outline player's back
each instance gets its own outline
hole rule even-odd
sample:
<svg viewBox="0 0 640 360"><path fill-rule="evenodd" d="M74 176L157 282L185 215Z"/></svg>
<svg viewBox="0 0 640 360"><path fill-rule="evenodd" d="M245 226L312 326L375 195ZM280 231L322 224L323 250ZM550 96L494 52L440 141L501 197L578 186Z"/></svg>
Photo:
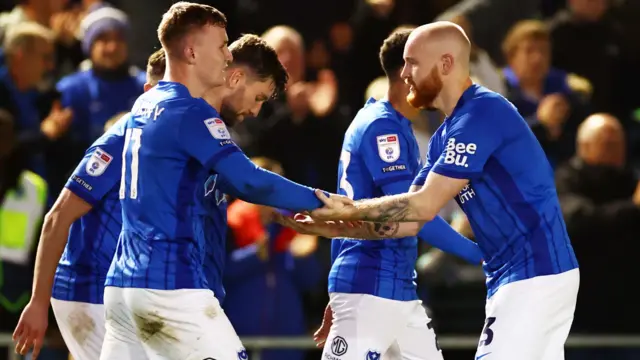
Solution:
<svg viewBox="0 0 640 360"><path fill-rule="evenodd" d="M187 153L181 143L188 140L185 134L180 134L185 122L194 121L200 122L204 117L211 132L216 129L217 112L201 99L192 98L186 86L178 83L160 82L160 84L139 97L132 110L132 116L126 127L120 195L123 211L123 227L115 258L106 282L107 286L160 289L207 288L202 268L205 250L200 238L194 236L193 222L195 188L202 185L204 168L198 161Z"/></svg>
<svg viewBox="0 0 640 360"><path fill-rule="evenodd" d="M56 270L52 295L54 299L99 304L103 303L103 294L104 284L115 250L122 224L121 207L118 194L120 178L120 157L124 142L124 126L129 116L127 115L115 123L113 127L93 143L65 186L70 191L91 205L92 209L71 226L67 243Z"/></svg>
<svg viewBox="0 0 640 360"><path fill-rule="evenodd" d="M358 113L345 134L338 172L338 192L356 200L407 192L413 179L421 168L421 159L417 142L413 133L410 121L397 112L387 100L376 101L372 99ZM360 241L345 239L333 239L332 256L335 260L329 276L329 292L348 293L363 293L396 300L417 300L415 284L415 262L417 258L417 237L376 241Z"/></svg>
<svg viewBox="0 0 640 360"><path fill-rule="evenodd" d="M488 276L489 295L496 291L500 285L537 276L561 273L577 267L577 262L567 234L556 191L552 169L539 143L524 120L513 105L501 96L482 87L475 85L466 91L453 113L437 131L429 153L430 161L439 157L432 171L446 176L467 178L471 181L459 194L456 199L468 217L478 243L485 257L485 270Z"/></svg>

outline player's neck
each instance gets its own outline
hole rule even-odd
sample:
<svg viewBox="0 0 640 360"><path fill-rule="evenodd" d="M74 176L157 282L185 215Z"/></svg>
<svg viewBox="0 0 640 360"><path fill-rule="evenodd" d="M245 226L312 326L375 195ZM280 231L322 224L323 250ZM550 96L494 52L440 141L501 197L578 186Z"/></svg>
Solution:
<svg viewBox="0 0 640 360"><path fill-rule="evenodd" d="M465 79L458 82L444 87L443 88L439 96L440 98L440 106L438 106L439 110L443 112L446 116L450 116L463 94L473 83L470 77L466 77Z"/></svg>
<svg viewBox="0 0 640 360"><path fill-rule="evenodd" d="M167 81L180 83L186 87L190 93L191 96L198 99L204 95L206 88L188 68L180 63L172 64L168 58L167 58L165 74L163 80Z"/></svg>
<svg viewBox="0 0 640 360"><path fill-rule="evenodd" d="M408 95L405 90L392 86L387 90L386 97L393 108L404 117L413 122L415 120L419 117L420 111L414 108L408 103L406 99Z"/></svg>
<svg viewBox="0 0 640 360"><path fill-rule="evenodd" d="M221 111L223 99L227 94L227 86L219 86L206 90L203 96L206 102L219 112Z"/></svg>

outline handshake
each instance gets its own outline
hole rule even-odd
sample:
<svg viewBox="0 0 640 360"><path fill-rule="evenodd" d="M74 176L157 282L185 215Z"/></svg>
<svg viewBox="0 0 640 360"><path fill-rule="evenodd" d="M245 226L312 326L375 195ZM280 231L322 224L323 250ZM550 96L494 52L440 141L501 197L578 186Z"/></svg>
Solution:
<svg viewBox="0 0 640 360"><path fill-rule="evenodd" d="M278 212L274 212L274 220L282 225L290 228L301 234L317 235L328 238L341 237L353 237L357 238L366 237L370 231L364 221L354 221L349 219L357 217L357 209L352 199L341 195L332 194L319 190L315 190L316 195L323 203L325 206L309 212L298 213L291 217Z"/></svg>

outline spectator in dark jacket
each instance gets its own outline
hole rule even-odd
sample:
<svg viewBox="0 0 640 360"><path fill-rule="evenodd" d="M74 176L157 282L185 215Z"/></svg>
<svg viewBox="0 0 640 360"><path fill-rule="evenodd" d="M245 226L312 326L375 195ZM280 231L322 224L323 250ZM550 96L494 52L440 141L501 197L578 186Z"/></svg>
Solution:
<svg viewBox="0 0 640 360"><path fill-rule="evenodd" d="M625 143L623 129L617 119L607 114L596 114L589 117L580 125L577 142L577 154L571 161L556 170L557 189L568 231L580 265L581 278L580 291L572 331L586 333L637 333L637 325L640 321L640 311L635 304L637 300L628 300L633 296L627 291L629 279L636 279L640 273L637 263L637 226L640 222L640 184L625 162ZM579 359L639 359L640 355L636 350L629 353L623 350L590 350Z"/></svg>

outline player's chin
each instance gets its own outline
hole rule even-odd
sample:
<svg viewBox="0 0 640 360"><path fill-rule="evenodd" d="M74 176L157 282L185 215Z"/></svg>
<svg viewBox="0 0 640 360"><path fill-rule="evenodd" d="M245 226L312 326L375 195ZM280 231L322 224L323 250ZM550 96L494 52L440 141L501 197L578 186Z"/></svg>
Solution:
<svg viewBox="0 0 640 360"><path fill-rule="evenodd" d="M406 99L407 103L416 109L423 109L425 106L415 92L410 92Z"/></svg>

